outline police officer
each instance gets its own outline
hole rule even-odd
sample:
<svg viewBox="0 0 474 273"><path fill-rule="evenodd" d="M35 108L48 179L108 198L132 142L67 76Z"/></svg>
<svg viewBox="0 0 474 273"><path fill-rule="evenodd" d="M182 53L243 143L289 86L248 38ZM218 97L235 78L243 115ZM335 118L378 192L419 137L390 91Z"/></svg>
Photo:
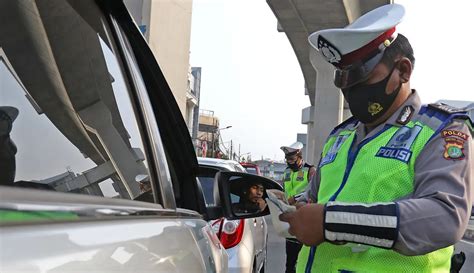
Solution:
<svg viewBox="0 0 474 273"><path fill-rule="evenodd" d="M421 105L420 99L416 91L409 87L415 60L410 43L403 35L396 33L396 27L403 17L405 8L396 4L390 4L376 9L364 15L345 28L321 30L310 35L309 42L335 69L334 84L341 89L353 116L335 128L330 134L324 146L322 156L313 183L316 190L309 195L317 197L317 203L302 206L295 212L280 215L280 219L290 224L290 232L306 245L300 252L296 272L449 272L453 246L463 236L471 212L473 159L472 124L465 112L442 104Z"/></svg>
<svg viewBox="0 0 474 273"><path fill-rule="evenodd" d="M0 185L5 185L12 186L15 178L16 166L15 155L17 151L17 147L16 146L10 137L10 133L12 129L13 123L17 117L19 113L18 109L14 107L8 106L0 106Z"/></svg>
<svg viewBox="0 0 474 273"><path fill-rule="evenodd" d="M283 183L285 194L290 204L295 204L299 197L303 195L308 184L308 180L309 182L315 174L316 170L314 166L303 161L302 154L303 143L299 142L295 142L289 146L283 146L280 148L285 154L285 159L287 166L283 174ZM286 238L286 273L294 273L297 257L302 245L301 243L294 239L290 239Z"/></svg>

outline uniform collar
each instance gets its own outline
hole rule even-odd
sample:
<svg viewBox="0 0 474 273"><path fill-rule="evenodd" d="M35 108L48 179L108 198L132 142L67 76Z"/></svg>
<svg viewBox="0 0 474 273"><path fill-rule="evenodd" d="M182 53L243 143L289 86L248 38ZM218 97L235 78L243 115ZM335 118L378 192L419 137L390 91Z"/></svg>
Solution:
<svg viewBox="0 0 474 273"><path fill-rule="evenodd" d="M411 89L411 95L407 99L389 119L384 123L387 124L392 125L400 127L406 125L419 111L421 107L421 100L417 93L415 89Z"/></svg>

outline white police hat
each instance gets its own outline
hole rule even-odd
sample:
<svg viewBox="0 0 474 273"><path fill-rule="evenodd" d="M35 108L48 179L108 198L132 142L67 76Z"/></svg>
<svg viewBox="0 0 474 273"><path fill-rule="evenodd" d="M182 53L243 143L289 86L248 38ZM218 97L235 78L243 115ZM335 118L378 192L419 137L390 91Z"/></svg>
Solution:
<svg viewBox="0 0 474 273"><path fill-rule="evenodd" d="M9 106L0 106L0 110L9 116L12 122L16 119L19 113L19 110L17 108Z"/></svg>
<svg viewBox="0 0 474 273"><path fill-rule="evenodd" d="M383 52L393 41L396 37L395 27L402 21L405 11L404 7L398 4L388 4L375 9L365 14L357 19L351 24L343 28L321 30L313 33L308 38L309 42L327 61L336 67L335 83L337 87L342 88L349 87L364 80L383 56Z"/></svg>
<svg viewBox="0 0 474 273"><path fill-rule="evenodd" d="M295 153L299 151L303 148L303 144L302 143L297 141L289 146L283 146L279 148L286 154L284 155L290 155Z"/></svg>

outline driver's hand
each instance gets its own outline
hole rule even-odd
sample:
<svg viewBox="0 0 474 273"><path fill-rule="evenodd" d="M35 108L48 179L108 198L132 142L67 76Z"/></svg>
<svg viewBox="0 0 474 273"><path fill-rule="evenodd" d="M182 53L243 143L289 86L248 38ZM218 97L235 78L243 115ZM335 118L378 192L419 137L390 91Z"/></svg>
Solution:
<svg viewBox="0 0 474 273"><path fill-rule="evenodd" d="M260 210L262 211L266 208L267 204L265 200L263 198L259 198L257 199L257 203L258 205Z"/></svg>

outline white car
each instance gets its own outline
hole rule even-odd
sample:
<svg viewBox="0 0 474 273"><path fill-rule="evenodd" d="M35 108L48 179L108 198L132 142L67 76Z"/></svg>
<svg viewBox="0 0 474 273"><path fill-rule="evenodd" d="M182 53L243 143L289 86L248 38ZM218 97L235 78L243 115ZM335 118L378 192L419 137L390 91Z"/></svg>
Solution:
<svg viewBox="0 0 474 273"><path fill-rule="evenodd" d="M211 221L212 228L218 235L222 244L227 250L229 257L229 272L242 273L249 273L258 272L263 273L265 269L267 249L267 225L263 216L249 219L229 220L222 218ZM200 158L199 156L198 161L200 168L200 172L198 176L208 206L214 206L214 178L216 173L220 171L246 172L244 168L236 161L210 158Z"/></svg>
<svg viewBox="0 0 474 273"><path fill-rule="evenodd" d="M205 203L192 170L198 168L190 136L176 102L150 49L121 1L91 0L69 1L0 1L0 143L0 273L25 272L57 273L80 272L182 272L228 272L228 255L208 223Z"/></svg>

